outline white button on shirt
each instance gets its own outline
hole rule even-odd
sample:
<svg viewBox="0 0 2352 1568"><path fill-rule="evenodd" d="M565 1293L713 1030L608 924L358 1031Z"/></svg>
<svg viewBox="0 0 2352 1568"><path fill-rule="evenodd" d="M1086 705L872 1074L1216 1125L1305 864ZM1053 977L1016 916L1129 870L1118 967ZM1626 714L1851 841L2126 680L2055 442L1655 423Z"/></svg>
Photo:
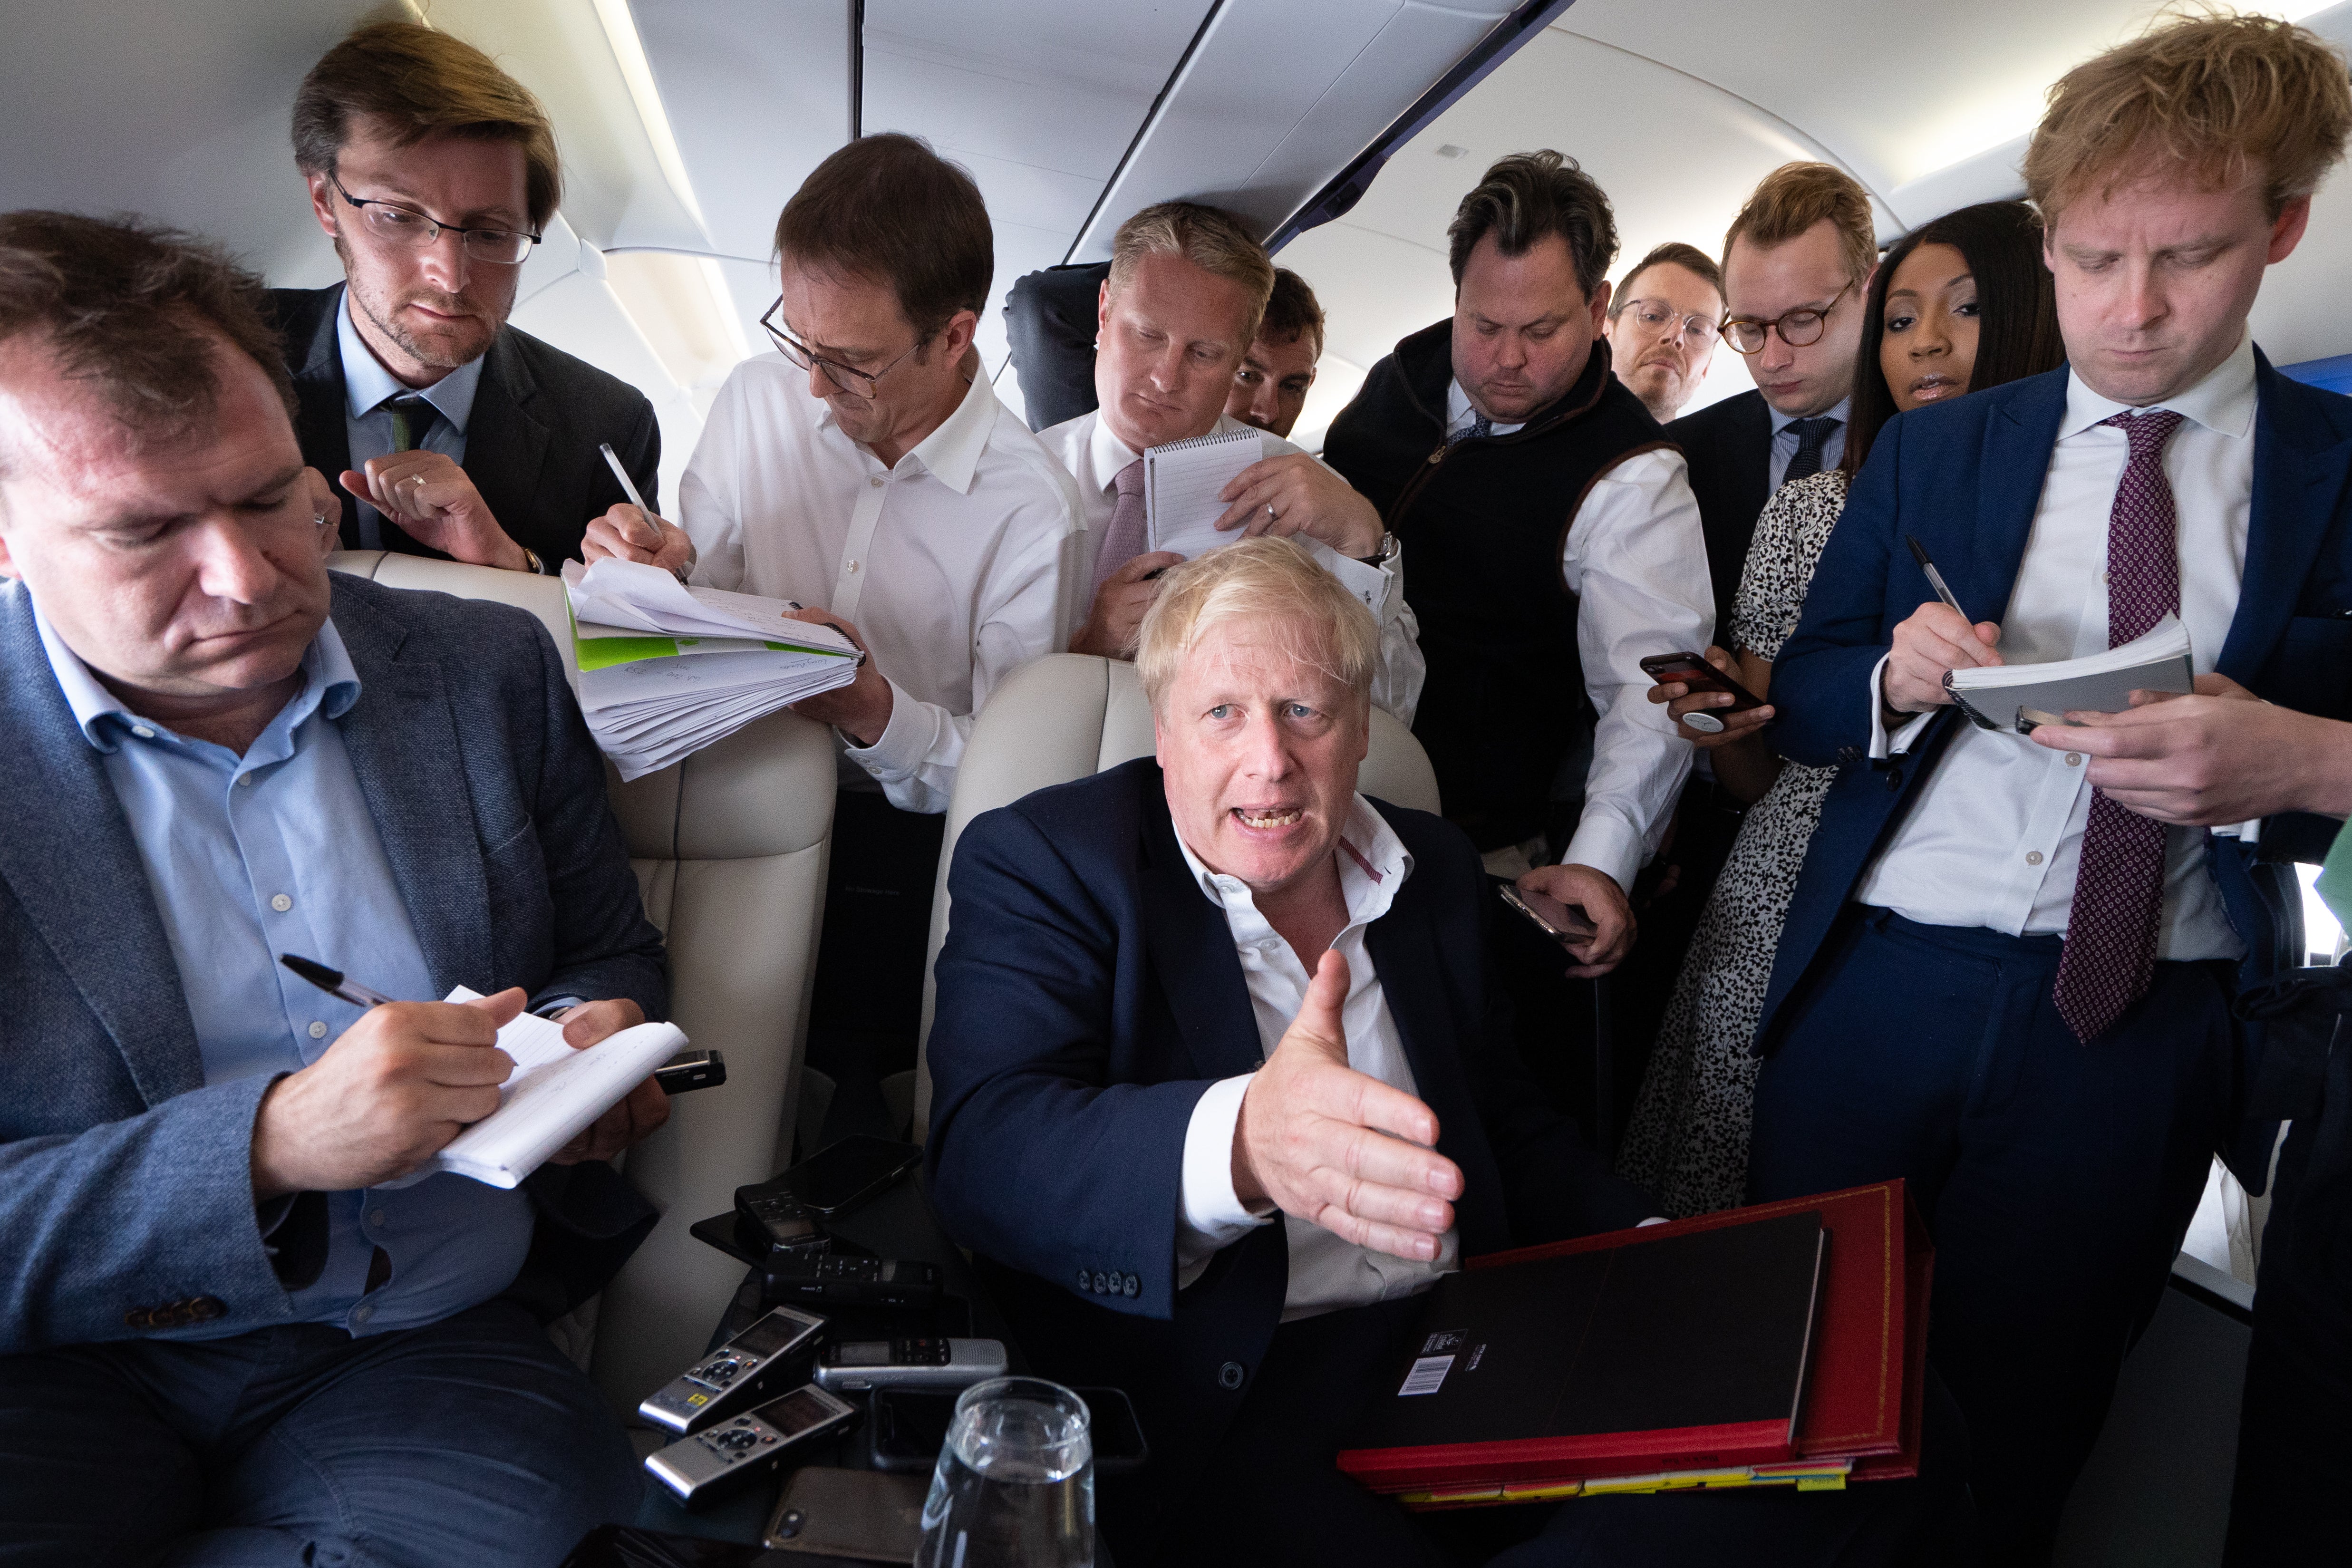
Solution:
<svg viewBox="0 0 2352 1568"><path fill-rule="evenodd" d="M2092 794L2080 757L1964 723L1920 789L1918 798L1857 889L1856 899L1926 924L1986 928L2013 935L2065 931ZM2100 422L2128 410L2070 376L2066 406L2011 598L2006 607L1963 605L1970 615L2000 622L2000 651L2009 664L2056 661L2103 651L2108 647L2106 553L2110 510L2129 455L2126 433ZM2158 405L2186 416L2164 447L2163 468L2175 497L2180 570L2180 617L2189 631L2195 672L2211 673L2236 611L2245 557L2252 483L2256 394L2251 338L2194 387ZM2156 956L2170 960L2235 959L2244 952L2205 865L2206 829L2167 828L2165 892ZM1920 715L1891 736L1874 728L1873 756L1905 752L1931 716ZM1874 669L1872 710L1877 714L1878 669Z"/></svg>
<svg viewBox="0 0 2352 1568"><path fill-rule="evenodd" d="M1410 725L1426 669L1417 641L1417 624L1402 591L1402 551L1380 566L1369 566L1311 539L1300 539L1318 563L1373 612L1381 627L1381 648L1370 695L1374 704ZM1102 542L1116 511L1116 476L1140 456L1113 435L1096 410L1047 429L1039 436L1066 470L1075 477L1086 534L1080 550L1077 591L1082 601L1091 584ZM1301 447L1262 431L1267 458L1300 452ZM1210 434L1251 428L1222 413ZM1092 606L1083 601L1076 606L1076 623L1083 624Z"/></svg>
<svg viewBox="0 0 2352 1568"><path fill-rule="evenodd" d="M722 387L680 486L679 520L698 549L697 582L825 607L857 626L895 697L889 725L870 749L845 745L842 781L851 788L880 788L894 805L915 812L944 812L974 716L994 686L1018 666L1068 644L1076 543L1083 537L1070 482L1035 437L1003 408L984 377L975 377L953 414L890 468L840 428L828 405L807 391L807 375L771 352L739 365Z"/></svg>
<svg viewBox="0 0 2352 1568"><path fill-rule="evenodd" d="M1416 1093L1415 1080L1366 946L1366 928L1386 914L1412 866L1412 858L1378 811L1357 795L1336 857L1349 922L1333 945L1349 963L1350 989L1341 1013L1352 1068L1409 1094ZM1180 1289L1198 1278L1214 1253L1270 1220L1244 1208L1232 1185L1232 1145L1242 1099L1253 1074L1214 1083L1195 1105L1184 1145L1177 1245ZM1416 1263L1362 1248L1307 1220L1286 1216L1289 1261L1284 1321L1417 1292L1456 1266L1459 1237L1449 1230L1433 1262ZM1261 1037L1262 1053L1271 1054L1305 1003L1312 972L1259 911L1244 883L1210 869L1179 837L1180 848L1205 896L1223 910L1232 931Z"/></svg>
<svg viewBox="0 0 2352 1568"><path fill-rule="evenodd" d="M1587 694L1597 715L1582 814L1561 860L1603 869L1629 891L1640 868L1657 849L1693 763L1695 748L1680 737L1664 707L1645 700L1653 680L1639 666L1643 657L1703 649L1712 638L1716 614L1697 503L1688 482L1686 461L1677 450L1654 450L1622 460L1594 479L1560 542L1564 586L1578 601L1577 637ZM1457 380L1448 387L1449 436L1466 427L1477 416ZM1509 435L1522 426L1496 424L1493 435Z"/></svg>

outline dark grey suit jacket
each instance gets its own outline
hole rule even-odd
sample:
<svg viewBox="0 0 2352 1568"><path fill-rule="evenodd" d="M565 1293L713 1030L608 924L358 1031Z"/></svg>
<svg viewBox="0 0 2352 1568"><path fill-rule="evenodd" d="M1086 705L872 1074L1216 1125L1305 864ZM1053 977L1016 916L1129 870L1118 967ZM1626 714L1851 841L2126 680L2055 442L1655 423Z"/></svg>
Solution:
<svg viewBox="0 0 2352 1568"><path fill-rule="evenodd" d="M658 510L659 430L651 404L641 391L509 325L500 329L488 352L466 436L465 470L508 535L551 564L578 556L587 523L627 499L597 447L609 441L649 506ZM306 463L320 469L332 484L352 466L337 321L343 285L313 290L273 289L269 298L298 397L297 432ZM393 526L385 527L385 546L402 552L446 559ZM336 484L343 507L343 547L361 548L355 501Z"/></svg>
<svg viewBox="0 0 2352 1568"><path fill-rule="evenodd" d="M1769 497L1770 413L1760 393L1752 390L1721 401L1664 426L1665 435L1680 447L1686 458L1690 483L1698 502L1717 616L1716 642L1727 648L1734 601L1756 524Z"/></svg>
<svg viewBox="0 0 2352 1568"><path fill-rule="evenodd" d="M0 601L0 1353L139 1335L203 1321L212 1332L289 1321L288 1287L306 1284L324 1259L323 1203L296 1204L275 1262L265 1249L250 1183L250 1133L268 1074L207 1086L192 1019L138 849L98 752L85 742L48 665L24 589L9 585ZM331 613L363 688L338 727L437 989L525 987L536 1003L564 995L631 998L653 1019L667 1016L666 965L605 796L602 766L544 627L514 607L396 589L336 574ZM547 1167L529 1183L541 1222L518 1289L547 1316L593 1290L652 1226L655 1212L608 1164Z"/></svg>

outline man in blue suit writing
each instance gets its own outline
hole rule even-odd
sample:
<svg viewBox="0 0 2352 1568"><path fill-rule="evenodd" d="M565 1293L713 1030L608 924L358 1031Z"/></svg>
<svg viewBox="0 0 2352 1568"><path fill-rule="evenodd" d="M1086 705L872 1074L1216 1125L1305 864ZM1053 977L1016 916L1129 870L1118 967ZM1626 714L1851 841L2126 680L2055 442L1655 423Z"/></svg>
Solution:
<svg viewBox="0 0 2352 1568"><path fill-rule="evenodd" d="M2352 132L2346 61L2305 31L2259 17L2177 20L2077 68L2060 82L2026 159L2071 367L1898 418L1859 478L1773 679L1779 749L1802 763L1843 765L1805 866L1765 1003L1749 1193L1762 1200L1903 1174L1925 1205L1938 1248L1932 1352L1970 1424L1978 1498L2001 1561L2045 1562L2068 1489L2097 1435L2123 1355L2155 1304L2247 1072L2231 997L2292 956L2274 859L2327 841L2310 816L2275 816L2253 830L2180 804L2192 773L2225 801L2229 776L2271 770L2284 735L2352 713L2352 403L2276 375L2245 324L2265 270L2295 249L2316 187ZM2024 737L1959 722L1941 682L1949 668L2064 660L2130 641L2171 614L2188 626L2201 694ZM1906 538L1932 555L1966 614L1937 602Z"/></svg>
<svg viewBox="0 0 2352 1568"><path fill-rule="evenodd" d="M336 502L295 441L288 381L254 280L211 249L173 236L58 213L0 216L0 1555L12 1563L552 1564L587 1527L632 1507L637 1483L629 1446L593 1384L550 1344L541 1324L596 1289L652 1225L652 1208L604 1163L666 1119L661 1089L646 1083L517 1191L446 1174L389 1187L492 1110L513 1065L493 1040L522 1006L562 1018L579 1047L665 1009L664 964L605 799L600 764L544 628L519 611L329 575ZM489 995L475 1006L405 1000L363 1011L307 985L275 962L282 951L320 958L391 996L430 999L462 983Z"/></svg>

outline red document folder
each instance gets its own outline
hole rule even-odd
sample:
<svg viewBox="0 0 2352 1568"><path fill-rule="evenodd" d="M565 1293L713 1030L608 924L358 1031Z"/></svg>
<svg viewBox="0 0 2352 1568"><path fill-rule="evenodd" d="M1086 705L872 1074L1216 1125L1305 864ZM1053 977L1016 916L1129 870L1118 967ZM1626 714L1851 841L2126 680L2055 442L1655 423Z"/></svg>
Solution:
<svg viewBox="0 0 2352 1568"><path fill-rule="evenodd" d="M1850 1479L1902 1477L1916 1474L1933 1248L1900 1179L1864 1187L1477 1258L1465 1263L1471 1272L1583 1252L1648 1245L1666 1238L1811 1212L1828 1235L1816 1326L1793 1433L1697 1428L1346 1449L1337 1457L1339 1468L1376 1491L1410 1493L1409 1503L1503 1501L1608 1478L1667 1476L1749 1467L1848 1467Z"/></svg>

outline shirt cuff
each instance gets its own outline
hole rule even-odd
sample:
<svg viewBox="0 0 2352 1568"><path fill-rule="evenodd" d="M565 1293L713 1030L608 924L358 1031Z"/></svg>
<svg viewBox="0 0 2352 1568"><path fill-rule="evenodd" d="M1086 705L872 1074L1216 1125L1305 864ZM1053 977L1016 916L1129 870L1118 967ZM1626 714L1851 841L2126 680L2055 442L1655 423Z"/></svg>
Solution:
<svg viewBox="0 0 2352 1568"><path fill-rule="evenodd" d="M895 783L912 777L929 752L932 737L925 706L886 676L892 696L892 712L884 731L870 747L858 747L844 736L846 756L879 782Z"/></svg>
<svg viewBox="0 0 2352 1568"><path fill-rule="evenodd" d="M1915 715L1892 732L1885 725L1885 703L1883 695L1883 674L1891 654L1885 656L1873 667L1869 679L1868 702L1872 729L1869 759L1876 762L1906 752L1934 715L1930 712Z"/></svg>
<svg viewBox="0 0 2352 1568"><path fill-rule="evenodd" d="M1395 557L1381 565L1369 565L1359 559L1343 555L1327 546L1325 550L1327 570L1351 594L1371 609L1377 619L1386 621Z"/></svg>
<svg viewBox="0 0 2352 1568"><path fill-rule="evenodd" d="M1242 1101L1255 1074L1218 1080L1195 1102L1183 1145L1178 1235L1179 1285L1190 1284L1214 1253L1271 1219L1271 1212L1261 1216L1241 1204L1232 1181L1233 1148Z"/></svg>
<svg viewBox="0 0 2352 1568"><path fill-rule="evenodd" d="M1630 895L1633 882L1646 857L1644 844L1630 826L1617 819L1588 814L1578 825L1560 863L1586 865L1610 876Z"/></svg>

